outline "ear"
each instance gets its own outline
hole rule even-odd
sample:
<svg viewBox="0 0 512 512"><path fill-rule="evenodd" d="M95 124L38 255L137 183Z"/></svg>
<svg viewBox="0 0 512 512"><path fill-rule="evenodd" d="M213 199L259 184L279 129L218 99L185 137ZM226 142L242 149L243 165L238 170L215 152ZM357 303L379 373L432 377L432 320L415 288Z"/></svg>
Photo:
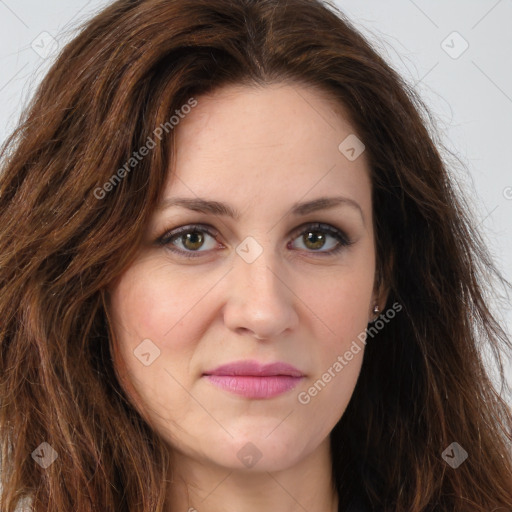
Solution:
<svg viewBox="0 0 512 512"><path fill-rule="evenodd" d="M394 261L393 253L389 253L387 260L383 263L378 263L376 267L374 286L374 290L372 298L370 318L375 316L373 309L375 305L379 305L379 313L385 310L389 295L393 273Z"/></svg>

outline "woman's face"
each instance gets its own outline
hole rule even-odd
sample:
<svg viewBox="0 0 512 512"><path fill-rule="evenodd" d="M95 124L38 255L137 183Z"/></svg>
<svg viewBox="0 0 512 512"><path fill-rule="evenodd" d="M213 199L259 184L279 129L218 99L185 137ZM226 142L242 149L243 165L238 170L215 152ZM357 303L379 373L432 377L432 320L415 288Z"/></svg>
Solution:
<svg viewBox="0 0 512 512"><path fill-rule="evenodd" d="M110 288L110 308L117 340L114 345L115 364L121 384L142 414L181 456L204 464L269 471L288 468L327 446L329 433L344 413L357 381L365 349L360 336L373 316L375 263L370 180L366 157L347 120L334 112L331 103L317 91L293 84L280 84L263 88L229 87L203 97L177 127L177 159L163 196L167 204L154 213L136 260ZM256 365L214 372L220 366L250 360ZM195 202L188 207L169 204L179 199ZM263 374L257 366L282 363ZM199 205L200 201L216 202L213 206ZM174 230L188 226L180 235ZM353 244L342 244L345 237Z"/></svg>

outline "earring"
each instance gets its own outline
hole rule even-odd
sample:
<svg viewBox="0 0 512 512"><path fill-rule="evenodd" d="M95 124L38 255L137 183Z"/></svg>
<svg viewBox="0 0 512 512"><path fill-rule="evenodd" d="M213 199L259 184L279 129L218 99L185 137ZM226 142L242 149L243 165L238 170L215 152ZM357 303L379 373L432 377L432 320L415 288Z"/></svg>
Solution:
<svg viewBox="0 0 512 512"><path fill-rule="evenodd" d="M375 322L378 318L378 314L380 310L378 304L375 304L374 309L373 307L373 312L376 316L377 315L372 321L373 322Z"/></svg>

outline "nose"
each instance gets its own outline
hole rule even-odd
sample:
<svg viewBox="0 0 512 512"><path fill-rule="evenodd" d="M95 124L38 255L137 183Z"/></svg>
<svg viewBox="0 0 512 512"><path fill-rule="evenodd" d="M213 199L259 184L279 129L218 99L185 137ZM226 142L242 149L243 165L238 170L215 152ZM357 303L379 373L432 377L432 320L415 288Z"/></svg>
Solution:
<svg viewBox="0 0 512 512"><path fill-rule="evenodd" d="M293 287L287 278L289 275L272 250L260 248L261 254L253 261L242 252L234 256L233 268L227 277L226 290L226 302L224 308L224 323L231 330L241 335L248 334L260 339L276 339L294 331L298 323L298 318L295 306L298 300L293 291ZM255 248L253 244L249 249L254 252Z"/></svg>

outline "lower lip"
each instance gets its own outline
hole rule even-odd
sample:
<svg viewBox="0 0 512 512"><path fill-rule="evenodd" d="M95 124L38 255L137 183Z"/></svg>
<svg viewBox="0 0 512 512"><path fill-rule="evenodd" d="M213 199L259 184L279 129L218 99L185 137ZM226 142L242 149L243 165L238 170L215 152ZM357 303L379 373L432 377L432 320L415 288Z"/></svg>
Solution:
<svg viewBox="0 0 512 512"><path fill-rule="evenodd" d="M301 381L303 377L281 376L256 376L234 375L206 375L209 381L217 387L248 398L272 398L293 389Z"/></svg>

